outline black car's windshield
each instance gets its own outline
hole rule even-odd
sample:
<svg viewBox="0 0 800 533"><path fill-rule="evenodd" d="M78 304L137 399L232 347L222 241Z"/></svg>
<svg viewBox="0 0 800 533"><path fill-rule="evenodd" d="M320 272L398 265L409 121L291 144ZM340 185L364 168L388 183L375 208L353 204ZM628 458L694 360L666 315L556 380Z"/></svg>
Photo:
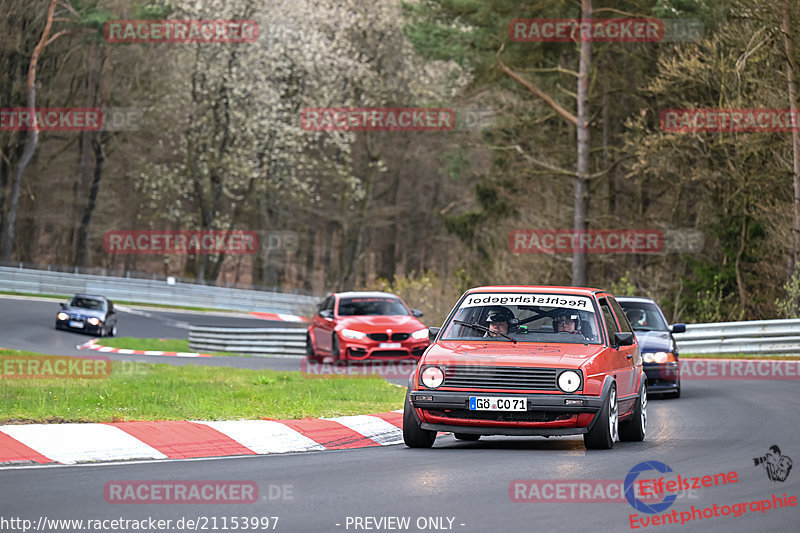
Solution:
<svg viewBox="0 0 800 533"><path fill-rule="evenodd" d="M658 308L655 304L647 302L629 302L619 302L635 331L667 331L669 328Z"/></svg>
<svg viewBox="0 0 800 533"><path fill-rule="evenodd" d="M101 300L79 297L73 297L69 304L70 307L87 309L92 310L104 310L104 302Z"/></svg>
<svg viewBox="0 0 800 533"><path fill-rule="evenodd" d="M357 298L342 298L339 303L338 316L345 316L378 315L408 316L409 312L405 306L398 300L394 298L366 297L361 297Z"/></svg>
<svg viewBox="0 0 800 533"><path fill-rule="evenodd" d="M536 293L475 293L466 296L451 320L445 324L442 340L480 340L508 342L508 336L519 342L592 344L600 344L599 332L594 305L590 297L582 296Z"/></svg>

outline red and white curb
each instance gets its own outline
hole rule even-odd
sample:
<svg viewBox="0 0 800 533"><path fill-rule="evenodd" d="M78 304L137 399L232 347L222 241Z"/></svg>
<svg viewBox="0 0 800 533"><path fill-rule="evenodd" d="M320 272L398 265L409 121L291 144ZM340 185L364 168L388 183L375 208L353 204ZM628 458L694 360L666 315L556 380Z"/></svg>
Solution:
<svg viewBox="0 0 800 533"><path fill-rule="evenodd" d="M279 420L199 421L183 421L6 425L0 426L0 464L24 464L47 463L74 464L80 463L153 459L177 459L349 449L402 443L402 410L372 415L345 416L327 419Z"/></svg>
<svg viewBox="0 0 800 533"><path fill-rule="evenodd" d="M112 353L130 355L170 356L179 357L213 357L209 354L185 352L146 351L144 350L122 349L99 345L97 339L92 339L76 347L80 350L87 349L105 353Z"/></svg>

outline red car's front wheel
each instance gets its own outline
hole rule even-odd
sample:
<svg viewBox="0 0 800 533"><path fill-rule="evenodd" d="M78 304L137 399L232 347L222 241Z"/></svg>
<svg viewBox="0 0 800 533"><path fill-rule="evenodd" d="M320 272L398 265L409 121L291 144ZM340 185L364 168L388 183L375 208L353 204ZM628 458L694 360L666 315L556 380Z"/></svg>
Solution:
<svg viewBox="0 0 800 533"><path fill-rule="evenodd" d="M437 436L437 431L426 430L422 429L414 411L414 408L410 401L408 392L404 406L403 425L403 437L405 445L411 448L431 448Z"/></svg>
<svg viewBox="0 0 800 533"><path fill-rule="evenodd" d="M342 360L340 348L337 334L334 334L332 342L331 352L334 363L335 362Z"/></svg>
<svg viewBox="0 0 800 533"><path fill-rule="evenodd" d="M598 418L589 432L584 434L584 441L586 449L611 449L618 438L618 408L616 390L615 385L612 385L609 390L607 399L600 410L595 416Z"/></svg>

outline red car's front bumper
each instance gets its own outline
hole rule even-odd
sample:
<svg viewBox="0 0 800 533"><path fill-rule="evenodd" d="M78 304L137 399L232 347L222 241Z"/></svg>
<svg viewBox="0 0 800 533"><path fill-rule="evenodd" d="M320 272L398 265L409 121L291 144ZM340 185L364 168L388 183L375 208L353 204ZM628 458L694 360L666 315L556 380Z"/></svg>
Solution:
<svg viewBox="0 0 800 533"><path fill-rule="evenodd" d="M528 435L564 435L585 433L604 401L604 397L579 394L547 394L543 393L515 394L504 392L428 391L423 389L410 392L410 401L416 409L423 429L483 434ZM513 397L525 396L528 410L520 412L470 411L468 408L470 395ZM580 401L581 405L566 405L566 399Z"/></svg>
<svg viewBox="0 0 800 533"><path fill-rule="evenodd" d="M404 341L374 340L368 337L361 339L352 339L340 337L341 357L347 360L390 359L420 358L431 342L427 339L414 339L410 337Z"/></svg>

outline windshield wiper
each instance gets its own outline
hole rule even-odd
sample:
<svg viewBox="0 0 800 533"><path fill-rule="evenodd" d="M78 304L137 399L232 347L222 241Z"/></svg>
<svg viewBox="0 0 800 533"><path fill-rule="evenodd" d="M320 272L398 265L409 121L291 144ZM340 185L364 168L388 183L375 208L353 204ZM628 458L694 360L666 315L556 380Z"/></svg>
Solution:
<svg viewBox="0 0 800 533"><path fill-rule="evenodd" d="M519 343L516 339L506 334L499 332L490 330L489 328L476 323L470 323L463 321L454 319L453 322L457 323L488 333L493 334L500 335L510 340L514 343Z"/></svg>

